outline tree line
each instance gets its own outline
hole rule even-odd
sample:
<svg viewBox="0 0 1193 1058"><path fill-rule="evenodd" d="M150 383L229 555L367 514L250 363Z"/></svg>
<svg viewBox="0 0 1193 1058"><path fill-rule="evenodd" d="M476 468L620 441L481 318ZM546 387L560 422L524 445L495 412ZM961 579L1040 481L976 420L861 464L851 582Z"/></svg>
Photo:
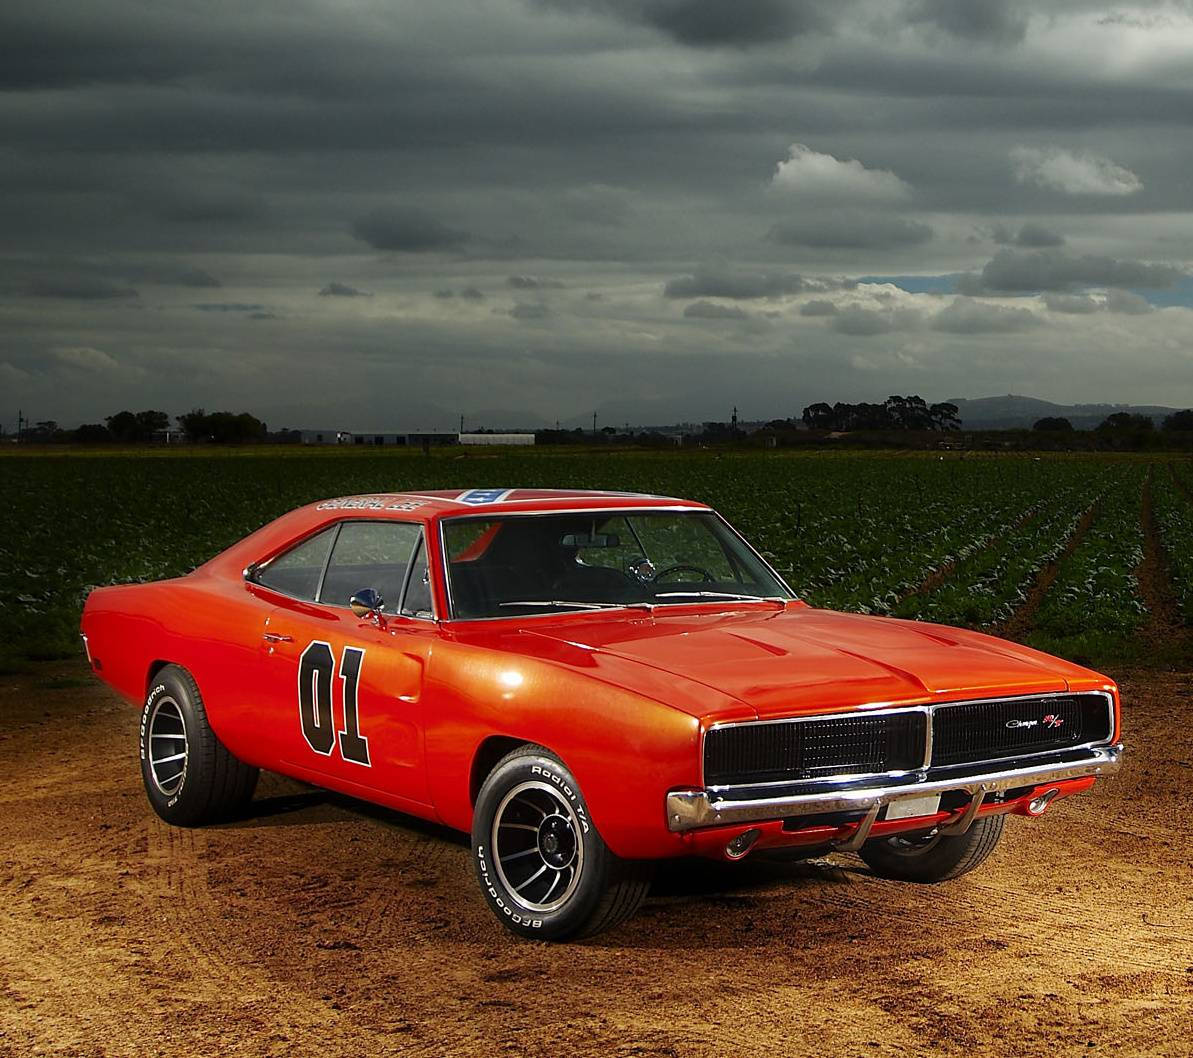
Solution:
<svg viewBox="0 0 1193 1058"><path fill-rule="evenodd" d="M200 407L177 417L177 427L171 428L171 418L166 412L150 409L138 411L123 410L105 418L102 423L85 423L73 430L64 430L53 420L36 422L22 430L18 439L27 443L112 443L129 444L164 443L174 440L184 440L191 443L244 444L272 442L298 442L298 431L284 430L270 434L265 423L248 412L235 413L227 411L207 412Z"/></svg>
<svg viewBox="0 0 1193 1058"><path fill-rule="evenodd" d="M941 431L960 430L962 425L957 405L945 402L930 404L917 395L907 396L892 395L881 404L867 403L849 404L840 402L830 405L821 401L803 408L802 421L809 429L834 432L904 430L925 431Z"/></svg>

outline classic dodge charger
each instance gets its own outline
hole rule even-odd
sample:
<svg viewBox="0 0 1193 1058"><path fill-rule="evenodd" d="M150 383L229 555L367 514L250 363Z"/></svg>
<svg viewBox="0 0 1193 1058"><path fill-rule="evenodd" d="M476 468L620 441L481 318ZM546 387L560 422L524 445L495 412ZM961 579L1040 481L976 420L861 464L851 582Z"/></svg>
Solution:
<svg viewBox="0 0 1193 1058"><path fill-rule="evenodd" d="M84 643L93 671L141 708L140 768L150 804L164 820L188 827L247 810L261 767L471 833L472 857L482 896L505 927L527 938L559 939L596 933L632 915L647 892L652 861L691 854L737 860L762 849L794 856L855 851L879 876L935 883L974 869L995 847L1008 814L1039 816L1058 798L1086 790L1120 761L1118 690L1108 678L1028 648L966 630L811 608L727 522L702 503L613 492L476 489L352 496L312 504L277 519L180 579L95 589L81 617Z"/></svg>

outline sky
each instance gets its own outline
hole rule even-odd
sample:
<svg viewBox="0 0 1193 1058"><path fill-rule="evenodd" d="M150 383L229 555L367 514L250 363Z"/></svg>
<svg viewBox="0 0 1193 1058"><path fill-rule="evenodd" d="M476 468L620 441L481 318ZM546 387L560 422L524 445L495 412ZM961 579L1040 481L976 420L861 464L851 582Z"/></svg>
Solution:
<svg viewBox="0 0 1193 1058"><path fill-rule="evenodd" d="M136 408L252 411L274 428L390 429L563 424L635 424L798 415L807 403L917 393L929 400L1019 393L1068 402L1193 403L1193 1L1115 5L1074 0L271 0L17 0L0 7L0 422L11 431L18 412L71 425Z"/></svg>

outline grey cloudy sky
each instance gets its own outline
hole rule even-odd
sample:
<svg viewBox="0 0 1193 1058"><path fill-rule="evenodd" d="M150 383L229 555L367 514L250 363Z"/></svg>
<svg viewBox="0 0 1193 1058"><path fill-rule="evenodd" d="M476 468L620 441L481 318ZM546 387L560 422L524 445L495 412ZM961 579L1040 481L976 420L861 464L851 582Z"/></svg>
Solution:
<svg viewBox="0 0 1193 1058"><path fill-rule="evenodd" d="M130 407L250 409L278 426L378 428L472 422L631 421L724 418L735 403L747 418L797 414L807 402L917 392L931 400L1019 392L1060 400L1193 405L1193 3L1108 4L1073 0L503 0L58 0L3 5L0 25L0 419L11 428L17 409L70 424Z"/></svg>

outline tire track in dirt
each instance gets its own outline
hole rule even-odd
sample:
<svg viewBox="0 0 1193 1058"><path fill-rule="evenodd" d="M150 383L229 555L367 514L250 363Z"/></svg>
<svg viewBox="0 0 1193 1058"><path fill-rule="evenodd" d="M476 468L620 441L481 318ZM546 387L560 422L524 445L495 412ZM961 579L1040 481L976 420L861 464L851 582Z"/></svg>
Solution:
<svg viewBox="0 0 1193 1058"><path fill-rule="evenodd" d="M1056 578L1061 565L1078 547L1096 518L1100 502L1098 498L1084 512L1059 555L1042 569L1023 603L1007 621L993 630L996 635L1015 640L1022 640L1031 629L1035 615Z"/></svg>

